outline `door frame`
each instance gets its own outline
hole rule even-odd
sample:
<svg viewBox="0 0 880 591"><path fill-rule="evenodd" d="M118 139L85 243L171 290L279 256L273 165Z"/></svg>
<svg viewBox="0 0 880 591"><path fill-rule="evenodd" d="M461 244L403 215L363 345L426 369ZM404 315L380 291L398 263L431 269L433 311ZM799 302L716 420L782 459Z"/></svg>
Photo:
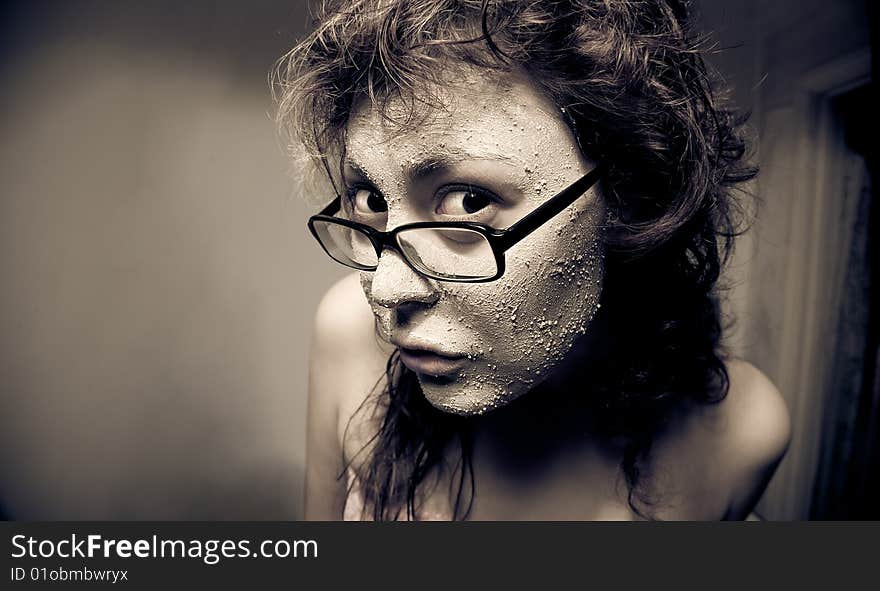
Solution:
<svg viewBox="0 0 880 591"><path fill-rule="evenodd" d="M839 216L842 204L839 198L838 169L843 148L842 138L833 118L832 101L838 96L871 81L871 49L867 47L807 72L796 81L793 102L798 139L791 179L799 207L791 208L791 232L784 258L787 262L784 286L786 307L782 321L777 386L784 393L791 415L793 439L787 455L762 500L759 510L774 519L808 519L813 487L821 455L822 426L832 362L833 343L826 340L836 335L837 308L834 301L842 263L833 253L839 251Z"/></svg>

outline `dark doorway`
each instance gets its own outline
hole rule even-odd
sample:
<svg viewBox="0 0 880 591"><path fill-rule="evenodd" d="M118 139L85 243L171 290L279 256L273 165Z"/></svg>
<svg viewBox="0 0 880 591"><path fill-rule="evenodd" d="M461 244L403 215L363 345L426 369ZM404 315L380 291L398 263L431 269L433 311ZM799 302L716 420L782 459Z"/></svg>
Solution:
<svg viewBox="0 0 880 591"><path fill-rule="evenodd" d="M844 260L845 270L835 349L827 353L834 356L823 427L821 460L814 487L810 519L880 519L880 444L880 374L878 370L880 347L880 275L878 271L878 230L880 226L880 201L876 200L874 184L876 160L872 145L873 98L874 86L870 83L837 97L832 104L836 124L842 133L844 148L842 154L845 190L844 199L855 199L856 214L852 223L852 239Z"/></svg>

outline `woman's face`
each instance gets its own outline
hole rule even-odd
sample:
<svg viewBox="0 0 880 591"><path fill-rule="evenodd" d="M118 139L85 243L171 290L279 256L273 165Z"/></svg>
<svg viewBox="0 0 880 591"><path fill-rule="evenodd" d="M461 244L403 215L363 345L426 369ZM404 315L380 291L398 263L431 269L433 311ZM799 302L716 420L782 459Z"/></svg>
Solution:
<svg viewBox="0 0 880 591"><path fill-rule="evenodd" d="M461 415L479 414L505 404L534 387L569 353L576 338L585 332L599 305L603 276L603 254L599 233L606 211L594 188L568 208L506 252L506 273L497 281L473 284L441 282L417 274L394 251L384 250L375 272L362 272L361 284L375 314L380 335L399 347L403 363L417 373L424 395L436 408ZM423 123L413 129L402 128L379 115L367 101L354 111L348 125L344 172L347 191L343 214L383 230L418 221L472 220L498 228L508 227L593 168L595 164L584 159L559 110L522 74L477 70L463 65L444 69L442 89L437 89L444 108L432 108ZM392 104L391 115L401 114L404 106Z"/></svg>

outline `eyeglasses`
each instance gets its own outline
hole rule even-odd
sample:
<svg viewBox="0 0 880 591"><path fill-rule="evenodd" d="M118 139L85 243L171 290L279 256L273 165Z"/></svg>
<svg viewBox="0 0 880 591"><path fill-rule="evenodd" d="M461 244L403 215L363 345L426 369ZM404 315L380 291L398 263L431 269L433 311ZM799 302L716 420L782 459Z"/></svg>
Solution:
<svg viewBox="0 0 880 591"><path fill-rule="evenodd" d="M308 228L328 255L341 264L364 271L375 271L382 253L386 248L398 253L411 268L424 276L442 281L474 283L494 281L503 275L505 268L504 252L564 210L593 186L601 176L601 165L592 170L508 228L499 230L478 222L419 222L401 225L390 231L380 231L368 225L333 216L342 208L340 195L324 209L309 219Z"/></svg>

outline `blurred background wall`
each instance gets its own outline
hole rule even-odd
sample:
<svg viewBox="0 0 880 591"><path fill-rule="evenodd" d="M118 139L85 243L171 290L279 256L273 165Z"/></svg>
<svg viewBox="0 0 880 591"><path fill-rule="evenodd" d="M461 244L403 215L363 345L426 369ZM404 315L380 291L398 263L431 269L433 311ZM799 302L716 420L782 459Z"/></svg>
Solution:
<svg viewBox="0 0 880 591"><path fill-rule="evenodd" d="M303 228L309 208L286 173L289 164L275 134L266 76L273 63L308 27L305 1L145 3L84 0L5 3L2 18L0 77L0 483L0 503L8 516L24 519L222 519L245 518L295 519L301 516L307 353L313 312L322 292L345 271L326 260ZM752 112L751 127L763 139L755 155L764 172L753 188L763 208L754 230L742 240L729 275L728 311L738 319L728 343L733 351L761 367L781 388L795 416L795 442L760 508L768 518L809 518L815 482L840 453L822 420L834 399L832 354L815 345L838 324L839 297L816 291L842 265L851 230L839 233L834 249L813 247L817 220L836 212L833 186L808 202L792 185L807 168L816 129L836 128L815 124L815 97L826 104L865 77L869 32L866 0L824 1L702 0L696 4L703 27L714 32L720 50L709 57L732 86L734 103ZM807 371L825 358L819 379ZM812 303L801 303L803 293L814 293Z"/></svg>
<svg viewBox="0 0 880 591"><path fill-rule="evenodd" d="M0 383L0 498L8 513L19 518L297 518L301 512L307 351L312 313L321 294L341 272L318 252L304 226L308 211L287 174L288 163L275 133L266 73L306 27L309 18L303 2L76 2L22 2L4 7L0 108Z"/></svg>

